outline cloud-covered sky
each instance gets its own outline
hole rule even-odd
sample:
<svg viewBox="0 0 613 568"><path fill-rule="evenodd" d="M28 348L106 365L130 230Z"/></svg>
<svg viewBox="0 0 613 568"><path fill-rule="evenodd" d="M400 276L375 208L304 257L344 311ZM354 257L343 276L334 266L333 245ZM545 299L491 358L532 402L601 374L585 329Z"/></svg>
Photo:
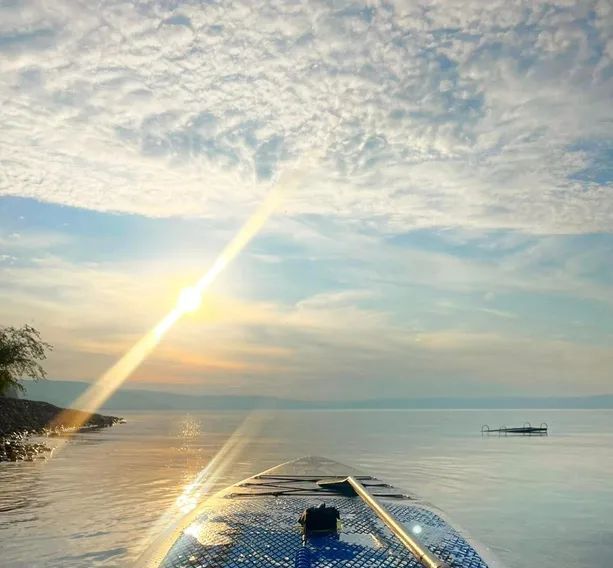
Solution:
<svg viewBox="0 0 613 568"><path fill-rule="evenodd" d="M613 8L608 0L570 2L384 1L352 2L54 1L0 2L0 324L35 323L56 347L48 366L53 377L93 380L172 305L179 289L196 279L285 172L299 172L295 188L256 239L217 282L199 313L184 318L131 382L181 390L278 394L313 398L455 394L573 394L611 391L613 356Z"/></svg>

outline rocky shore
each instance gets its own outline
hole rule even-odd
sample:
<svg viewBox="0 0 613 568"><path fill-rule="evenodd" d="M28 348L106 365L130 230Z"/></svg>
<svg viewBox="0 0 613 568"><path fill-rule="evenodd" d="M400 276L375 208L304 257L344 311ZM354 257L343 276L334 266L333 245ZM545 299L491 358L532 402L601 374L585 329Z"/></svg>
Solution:
<svg viewBox="0 0 613 568"><path fill-rule="evenodd" d="M43 444L28 442L29 437L37 435L51 435L75 430L77 428L84 430L88 430L108 427L122 421L121 418L96 414L89 415L81 411L64 409L45 402L0 397L0 461L12 461L31 460L42 455L50 450Z"/></svg>

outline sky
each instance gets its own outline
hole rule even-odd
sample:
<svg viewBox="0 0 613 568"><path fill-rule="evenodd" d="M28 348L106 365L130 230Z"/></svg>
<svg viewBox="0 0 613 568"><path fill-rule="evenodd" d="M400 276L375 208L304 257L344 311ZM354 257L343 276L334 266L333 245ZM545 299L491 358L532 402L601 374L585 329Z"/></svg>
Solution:
<svg viewBox="0 0 613 568"><path fill-rule="evenodd" d="M427 396L580 395L613 392L613 6L607 1L331 1L287 2L144 0L63 1L3 0L0 11L0 325L34 324L55 348L45 365L51 378L94 381L173 306L180 289L195 282L284 175L293 175L294 185L259 234L214 283L198 312L185 315L127 383L130 387L217 394L261 394L310 399L347 399Z"/></svg>

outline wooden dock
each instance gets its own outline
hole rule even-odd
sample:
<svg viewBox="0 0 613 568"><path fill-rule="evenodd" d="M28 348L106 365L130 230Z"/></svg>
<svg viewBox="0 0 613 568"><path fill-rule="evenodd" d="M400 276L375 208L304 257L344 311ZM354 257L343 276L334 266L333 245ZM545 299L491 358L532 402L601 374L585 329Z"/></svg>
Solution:
<svg viewBox="0 0 613 568"><path fill-rule="evenodd" d="M482 435L498 434L500 436L514 435L531 436L548 436L548 427L547 423L541 423L541 425L537 427L533 426L527 421L522 427L512 427L500 426L499 428L491 429L487 424L482 426L481 431Z"/></svg>

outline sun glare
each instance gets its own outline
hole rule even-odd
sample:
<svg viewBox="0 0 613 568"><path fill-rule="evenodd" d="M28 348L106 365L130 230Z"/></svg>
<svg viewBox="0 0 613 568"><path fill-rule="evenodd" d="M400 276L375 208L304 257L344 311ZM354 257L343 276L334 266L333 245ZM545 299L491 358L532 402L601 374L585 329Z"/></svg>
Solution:
<svg viewBox="0 0 613 568"><path fill-rule="evenodd" d="M195 311L201 304L203 296L218 276L231 262L258 232L280 202L281 188L285 189L288 184L284 181L269 193L267 197L222 251L213 264L194 285L183 289L180 293L174 308L137 342L107 371L80 396L71 405L85 412L78 421L72 421L77 429L86 421L88 414L96 411L123 383L155 348L172 326L186 313ZM57 416L49 426L53 427L67 418L65 410Z"/></svg>
<svg viewBox="0 0 613 568"><path fill-rule="evenodd" d="M255 211L221 252L212 265L193 286L185 288L180 293L175 307L167 314L149 331L140 339L109 369L82 394L73 402L72 407L85 411L77 422L73 420L75 430L87 421L88 415L96 411L123 383L153 351L171 327L186 313L194 311L200 306L202 298L219 275L234 259L261 229L267 220L280 203L283 194L294 188L308 171L306 157L304 157L300 168L290 168L281 175L275 186ZM60 424L66 417L64 411L50 424L50 428Z"/></svg>
<svg viewBox="0 0 613 568"><path fill-rule="evenodd" d="M200 306L202 302L202 297L200 292L195 287L185 287L180 293L178 299L176 308L183 313L195 312Z"/></svg>

